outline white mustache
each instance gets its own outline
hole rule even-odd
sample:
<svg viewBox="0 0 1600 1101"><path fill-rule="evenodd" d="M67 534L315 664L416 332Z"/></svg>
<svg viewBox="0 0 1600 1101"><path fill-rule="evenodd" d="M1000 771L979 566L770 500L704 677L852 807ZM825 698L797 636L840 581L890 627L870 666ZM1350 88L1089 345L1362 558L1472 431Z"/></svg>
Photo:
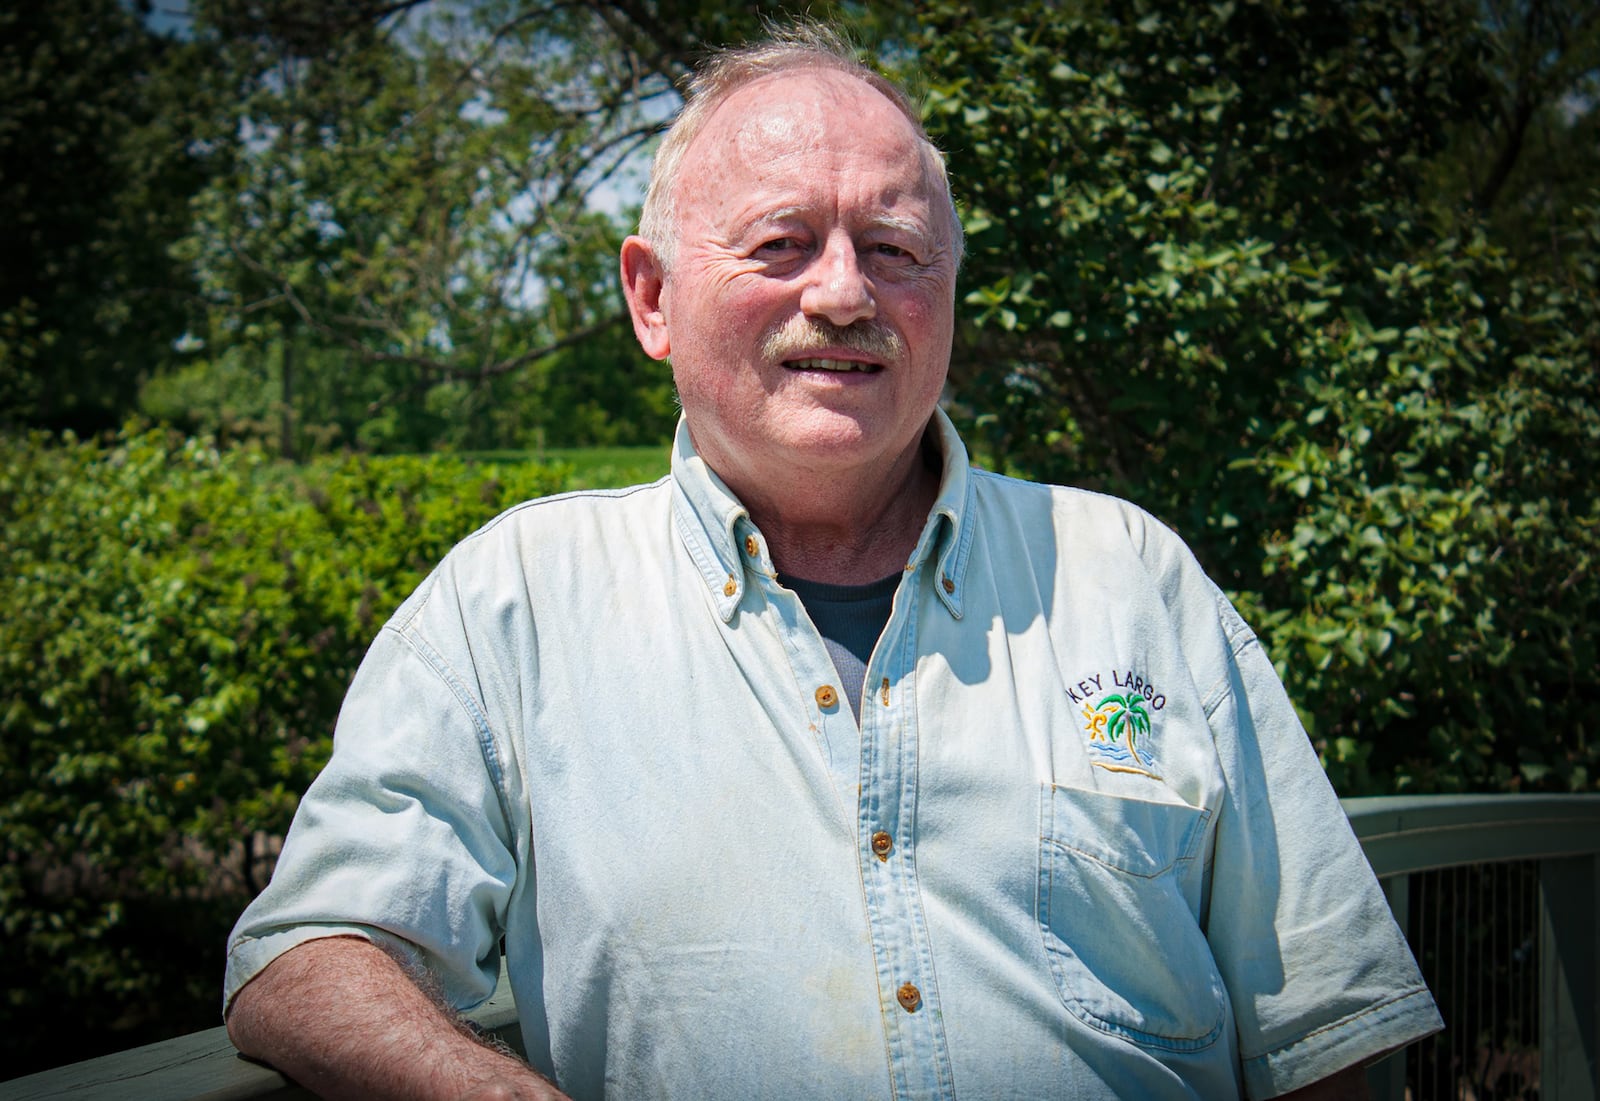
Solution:
<svg viewBox="0 0 1600 1101"><path fill-rule="evenodd" d="M825 320L797 315L763 338L760 351L767 360L783 361L809 357L814 353L826 350L844 350L856 352L881 362L893 361L901 357L904 349L903 341L894 330L875 320L858 321L846 326L839 326Z"/></svg>

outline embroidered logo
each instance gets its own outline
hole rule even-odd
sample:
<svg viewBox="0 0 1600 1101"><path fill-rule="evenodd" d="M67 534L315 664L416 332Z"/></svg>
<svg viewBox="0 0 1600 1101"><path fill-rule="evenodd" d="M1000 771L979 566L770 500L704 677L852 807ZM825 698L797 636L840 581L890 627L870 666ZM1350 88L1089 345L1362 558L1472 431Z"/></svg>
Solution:
<svg viewBox="0 0 1600 1101"><path fill-rule="evenodd" d="M1101 674L1090 676L1067 688L1068 696L1082 705L1088 749L1095 765L1113 771L1133 772L1159 778L1154 770L1158 765L1150 743L1153 732L1153 716L1165 706L1166 698L1140 675L1112 670L1109 677L1117 691L1105 692Z"/></svg>

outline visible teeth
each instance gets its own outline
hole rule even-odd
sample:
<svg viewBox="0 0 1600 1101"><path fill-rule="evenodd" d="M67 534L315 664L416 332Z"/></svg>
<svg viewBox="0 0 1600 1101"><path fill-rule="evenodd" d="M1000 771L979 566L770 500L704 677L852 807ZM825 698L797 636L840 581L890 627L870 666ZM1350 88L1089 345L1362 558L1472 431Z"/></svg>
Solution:
<svg viewBox="0 0 1600 1101"><path fill-rule="evenodd" d="M840 361L828 359L799 359L791 362L790 366L795 369L808 370L821 370L837 372L862 372L870 369L869 365L851 361Z"/></svg>

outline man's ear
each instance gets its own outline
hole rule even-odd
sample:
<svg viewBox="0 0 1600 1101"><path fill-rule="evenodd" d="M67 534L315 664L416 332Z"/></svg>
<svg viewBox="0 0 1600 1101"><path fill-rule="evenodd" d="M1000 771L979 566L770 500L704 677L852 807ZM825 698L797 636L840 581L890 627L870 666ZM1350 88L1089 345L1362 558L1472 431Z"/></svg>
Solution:
<svg viewBox="0 0 1600 1101"><path fill-rule="evenodd" d="M657 360L664 360L670 353L670 340L662 300L665 273L650 244L641 237L633 234L623 242L620 257L620 271L624 293L627 300L636 337L646 354Z"/></svg>

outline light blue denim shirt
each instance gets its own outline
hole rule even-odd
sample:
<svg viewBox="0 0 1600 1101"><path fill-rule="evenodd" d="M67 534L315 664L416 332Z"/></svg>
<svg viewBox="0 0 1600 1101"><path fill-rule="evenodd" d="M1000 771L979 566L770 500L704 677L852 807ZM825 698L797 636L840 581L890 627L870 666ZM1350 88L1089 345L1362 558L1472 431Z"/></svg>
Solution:
<svg viewBox="0 0 1600 1101"><path fill-rule="evenodd" d="M648 486L536 500L510 510L459 545L384 627L355 679L338 725L332 761L304 797L270 886L241 918L231 938L225 999L290 946L348 932L415 947L457 1005L472 1006L494 988L502 939L530 1060L576 1097L1217 1098L1281 1093L1440 1027L1432 1001L1262 646L1172 532L1124 501L976 472L942 412L929 433L943 460L942 488L869 663L859 728L822 641L795 595L778 583L764 536L679 430L670 477Z"/></svg>

